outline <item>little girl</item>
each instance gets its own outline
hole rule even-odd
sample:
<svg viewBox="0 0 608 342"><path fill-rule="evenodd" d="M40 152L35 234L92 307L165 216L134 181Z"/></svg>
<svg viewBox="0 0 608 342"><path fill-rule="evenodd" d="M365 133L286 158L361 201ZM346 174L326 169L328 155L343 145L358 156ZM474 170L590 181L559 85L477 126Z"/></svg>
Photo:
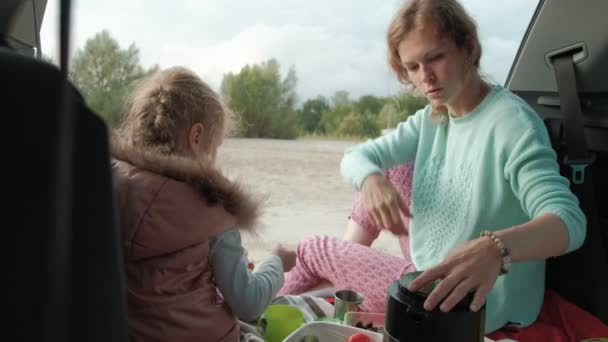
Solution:
<svg viewBox="0 0 608 342"><path fill-rule="evenodd" d="M182 67L175 67L160 72L143 83L134 93L122 127L114 140L112 148L112 168L122 233L123 258L126 277L130 337L132 341L237 341L239 334L238 318L249 320L259 315L270 302L283 283L283 273L295 265L295 254L280 247L275 248L274 255L254 273L248 270L240 237L240 230L253 231L260 211L260 204L243 190L242 185L227 180L214 165L217 150L223 140L224 125L228 119L227 111L211 88L192 72Z"/></svg>

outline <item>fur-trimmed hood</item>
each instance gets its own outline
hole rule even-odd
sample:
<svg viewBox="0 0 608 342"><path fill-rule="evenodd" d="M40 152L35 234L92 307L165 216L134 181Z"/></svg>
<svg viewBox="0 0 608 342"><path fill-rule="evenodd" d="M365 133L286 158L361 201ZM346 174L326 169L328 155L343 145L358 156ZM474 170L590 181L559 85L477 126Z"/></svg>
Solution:
<svg viewBox="0 0 608 342"><path fill-rule="evenodd" d="M209 241L215 236L231 228L254 230L261 205L245 192L242 185L228 180L211 163L199 162L182 157L164 155L160 152L132 148L114 139L111 146L113 180L121 227L123 257L129 309L129 331L133 341L165 340L188 341L200 341L201 336L210 341L226 342L238 340L238 322L226 303L218 305L218 293L214 280L214 270L209 259L210 248Z"/></svg>
<svg viewBox="0 0 608 342"><path fill-rule="evenodd" d="M257 227L263 201L254 199L251 194L247 192L242 184L227 179L220 170L213 166L212 162L197 161L189 158L174 155L168 156L156 151L145 150L129 146L118 138L113 137L111 143L111 154L114 159L125 162L140 170L146 171L169 178L176 181L186 183L194 189L208 206L214 206L218 205L224 208L226 212L233 216L237 227L242 230L253 231Z"/></svg>

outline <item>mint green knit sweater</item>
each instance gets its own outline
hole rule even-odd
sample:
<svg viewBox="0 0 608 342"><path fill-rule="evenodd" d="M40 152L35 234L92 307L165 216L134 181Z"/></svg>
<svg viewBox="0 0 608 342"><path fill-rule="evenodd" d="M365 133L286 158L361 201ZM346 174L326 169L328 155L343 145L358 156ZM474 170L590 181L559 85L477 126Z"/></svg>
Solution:
<svg viewBox="0 0 608 342"><path fill-rule="evenodd" d="M576 197L570 192L568 180L560 175L555 153L551 147L546 129L541 119L523 100L503 87L495 85L490 92L473 111L462 117L448 119L442 126L432 121L429 106L417 112L390 134L357 146L346 153L341 164L341 173L358 190L367 176L406 161L415 161L412 202L413 219L410 224L410 249L416 269L425 270L440 263L451 249L468 240L477 238L483 229L498 230L521 224L546 213L557 215L566 225L569 236L568 252L579 248L585 238L586 222ZM487 297L486 332L493 331L511 322L523 326L530 325L537 317L543 300L545 261L538 260L514 264L508 274L499 277L493 289Z"/></svg>

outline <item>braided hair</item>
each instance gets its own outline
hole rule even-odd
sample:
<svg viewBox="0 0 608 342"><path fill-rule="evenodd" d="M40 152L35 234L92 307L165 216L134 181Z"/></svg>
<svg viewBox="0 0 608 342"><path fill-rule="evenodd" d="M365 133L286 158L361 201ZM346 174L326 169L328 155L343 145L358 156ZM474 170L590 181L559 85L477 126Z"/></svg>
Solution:
<svg viewBox="0 0 608 342"><path fill-rule="evenodd" d="M229 112L223 105L215 92L193 72L183 67L173 67L159 72L142 82L136 89L131 98L129 107L121 128L121 133L124 139L135 147L144 148L153 148L164 154L180 153L180 133L197 123L201 123L205 128L208 147L223 135L226 122L229 118Z"/></svg>

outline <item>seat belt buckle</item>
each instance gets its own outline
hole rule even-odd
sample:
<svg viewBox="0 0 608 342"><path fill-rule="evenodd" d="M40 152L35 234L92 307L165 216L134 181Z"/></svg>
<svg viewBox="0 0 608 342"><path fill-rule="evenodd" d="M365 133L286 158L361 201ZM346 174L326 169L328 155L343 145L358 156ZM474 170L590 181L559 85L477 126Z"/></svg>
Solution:
<svg viewBox="0 0 608 342"><path fill-rule="evenodd" d="M571 179L574 184L583 184L585 179L585 168L589 165L587 164L570 164L569 166L571 167L572 171Z"/></svg>
<svg viewBox="0 0 608 342"><path fill-rule="evenodd" d="M565 155L563 164L570 166L572 172L571 177L571 181L575 184L579 185L585 183L585 170L588 166L593 164L596 161L595 154L591 154L590 157L582 159L576 160L571 160Z"/></svg>

